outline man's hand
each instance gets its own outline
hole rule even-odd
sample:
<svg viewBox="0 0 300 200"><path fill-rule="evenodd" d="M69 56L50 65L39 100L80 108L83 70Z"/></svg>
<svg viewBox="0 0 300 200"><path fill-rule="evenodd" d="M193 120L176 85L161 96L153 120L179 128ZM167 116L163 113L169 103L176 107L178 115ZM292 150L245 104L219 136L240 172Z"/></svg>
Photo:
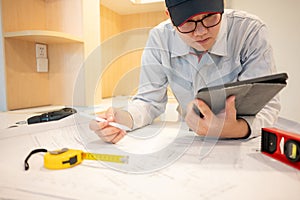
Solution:
<svg viewBox="0 0 300 200"><path fill-rule="evenodd" d="M242 138L246 136L249 132L248 123L243 119L237 119L236 114L235 101L235 97L231 95L226 101L225 109L216 115L210 109L202 100L198 99L193 100L188 106L187 110L187 114L185 120L188 126L195 132L199 135L204 136L220 138ZM193 105L196 105L204 117L202 118L193 111Z"/></svg>
<svg viewBox="0 0 300 200"><path fill-rule="evenodd" d="M111 107L104 113L102 113L98 115L99 117L108 120L105 122L98 122L94 120L91 121L89 125L90 129L96 133L103 141L112 143L114 144L118 142L126 135L126 131L109 125L108 123L111 122L117 122L121 124L125 125L129 127L132 127L132 120L131 116L128 112L120 110Z"/></svg>

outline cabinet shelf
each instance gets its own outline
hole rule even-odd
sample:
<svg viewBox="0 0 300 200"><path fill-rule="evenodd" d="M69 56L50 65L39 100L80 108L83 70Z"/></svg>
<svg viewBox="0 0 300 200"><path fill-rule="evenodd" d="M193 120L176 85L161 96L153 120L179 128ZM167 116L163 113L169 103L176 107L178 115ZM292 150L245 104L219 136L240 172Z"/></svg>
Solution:
<svg viewBox="0 0 300 200"><path fill-rule="evenodd" d="M59 43L83 43L83 41L81 38L65 33L52 31L38 30L23 30L25 31L9 32L4 33L4 38L20 39L23 40L35 42L40 43L52 44Z"/></svg>

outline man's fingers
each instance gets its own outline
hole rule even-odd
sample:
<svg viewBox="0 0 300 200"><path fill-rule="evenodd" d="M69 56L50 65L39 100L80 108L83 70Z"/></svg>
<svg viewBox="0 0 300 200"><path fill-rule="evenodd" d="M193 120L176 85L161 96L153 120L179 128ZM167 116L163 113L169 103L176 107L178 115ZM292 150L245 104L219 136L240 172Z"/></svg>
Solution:
<svg viewBox="0 0 300 200"><path fill-rule="evenodd" d="M126 132L122 131L121 131L110 141L114 144L121 140L126 134Z"/></svg>
<svg viewBox="0 0 300 200"><path fill-rule="evenodd" d="M120 131L120 130L114 127L107 127L107 128L97 131L94 132L103 140L107 142L111 142L117 135Z"/></svg>
<svg viewBox="0 0 300 200"><path fill-rule="evenodd" d="M103 141L107 142L116 143L122 139L126 134L126 131L120 129L113 126L110 126L110 123L116 121L116 112L117 110L111 107L104 112L102 113L97 113L100 118L106 119L106 121L102 122L103 121L99 122L92 120L89 124L89 128L97 134Z"/></svg>
<svg viewBox="0 0 300 200"><path fill-rule="evenodd" d="M98 131L106 127L107 125L108 127L108 122L97 122L96 120L92 120L91 122L90 120L89 127L90 129L94 131Z"/></svg>
<svg viewBox="0 0 300 200"><path fill-rule="evenodd" d="M207 104L203 101L199 99L196 99L196 104L199 110L202 114L204 118L206 118L212 116L213 114L211 110Z"/></svg>
<svg viewBox="0 0 300 200"><path fill-rule="evenodd" d="M232 118L236 119L236 115L235 100L235 96L229 96L231 97L227 98L226 103L225 110L227 118L234 119Z"/></svg>

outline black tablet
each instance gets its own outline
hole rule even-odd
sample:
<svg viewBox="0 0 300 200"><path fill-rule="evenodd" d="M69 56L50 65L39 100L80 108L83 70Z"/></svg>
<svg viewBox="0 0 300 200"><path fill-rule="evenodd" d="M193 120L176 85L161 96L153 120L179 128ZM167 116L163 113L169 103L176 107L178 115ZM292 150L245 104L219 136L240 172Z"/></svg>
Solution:
<svg viewBox="0 0 300 200"><path fill-rule="evenodd" d="M289 76L285 73L281 73L279 74L274 74L257 78L234 82L216 86L203 88L198 91L196 98L203 100L212 110L216 114L223 110L225 106L225 102L228 97L234 95L236 98L235 103L237 111L237 115L241 115L245 116L250 115L256 115L267 103L287 85L286 81ZM197 113L196 108L193 108Z"/></svg>

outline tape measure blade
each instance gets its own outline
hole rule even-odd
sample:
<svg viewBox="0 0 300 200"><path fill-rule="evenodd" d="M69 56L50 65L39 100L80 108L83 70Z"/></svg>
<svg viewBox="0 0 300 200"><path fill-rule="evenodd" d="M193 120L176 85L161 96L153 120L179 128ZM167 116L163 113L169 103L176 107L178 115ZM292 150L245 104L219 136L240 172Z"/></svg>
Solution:
<svg viewBox="0 0 300 200"><path fill-rule="evenodd" d="M124 163L128 163L128 156L116 155L108 154L104 154L88 153L83 153L83 158L87 160L98 160L107 162Z"/></svg>

